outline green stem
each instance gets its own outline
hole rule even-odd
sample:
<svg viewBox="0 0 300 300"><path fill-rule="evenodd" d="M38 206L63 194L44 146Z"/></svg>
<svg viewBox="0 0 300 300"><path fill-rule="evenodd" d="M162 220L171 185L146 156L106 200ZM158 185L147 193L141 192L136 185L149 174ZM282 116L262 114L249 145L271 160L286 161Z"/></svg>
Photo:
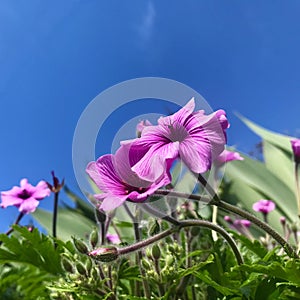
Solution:
<svg viewBox="0 0 300 300"><path fill-rule="evenodd" d="M56 238L57 234L56 230L57 228L57 215L58 205L58 201L59 191L56 191L54 194L54 205L53 214L52 231L53 237Z"/></svg>
<svg viewBox="0 0 300 300"><path fill-rule="evenodd" d="M291 257L299 257L293 248L285 239L281 237L279 233L273 229L267 224L263 222L256 217L252 214L246 211L245 211L238 207L227 203L219 199L218 200L203 196L199 195L193 195L195 194L189 195L189 194L165 190L159 190L154 193L157 195L172 195L180 198L184 198L204 202L210 205L214 205L219 207L225 210L236 214L250 221L255 224L264 231L271 235L284 249L287 254Z"/></svg>
<svg viewBox="0 0 300 300"><path fill-rule="evenodd" d="M151 298L151 294L149 284L146 278L145 270L144 270L142 265L141 262L143 256L141 251L139 249L135 249L138 250L138 251L136 255L136 263L139 267L140 272L142 277L142 283L144 290L145 295L147 299L150 299ZM135 239L138 244L141 238L140 235L140 231L138 221L136 216L134 216L126 204L126 202L124 206L124 207L133 222L135 238ZM136 287L136 293L137 291L139 295L139 287L136 283L135 289Z"/></svg>
<svg viewBox="0 0 300 300"><path fill-rule="evenodd" d="M13 225L18 225L21 220L25 214L22 212L21 211L17 218L15 222L14 221ZM10 228L5 234L8 236L12 233L14 229L12 228Z"/></svg>
<svg viewBox="0 0 300 300"><path fill-rule="evenodd" d="M166 215L158 210L156 209L152 206L146 203L143 203L141 206L141 207L144 211L149 213L161 219L163 219L175 225L179 225L181 223L173 217L171 216Z"/></svg>
<svg viewBox="0 0 300 300"><path fill-rule="evenodd" d="M221 227L208 221L202 220L182 220L179 225L175 226L160 233L156 235L143 240L131 245L118 249L118 254L121 255L130 253L136 251L152 244L182 229L182 228L196 226L205 227L216 231L223 236L223 237L228 243L232 249L236 257L238 264L242 264L243 260L236 244L232 237Z"/></svg>
<svg viewBox="0 0 300 300"><path fill-rule="evenodd" d="M22 212L21 211L16 220L13 224L14 225L18 225L21 220L25 214ZM9 236L14 230L12 227L4 234L8 236ZM2 241L0 241L0 246L2 245Z"/></svg>

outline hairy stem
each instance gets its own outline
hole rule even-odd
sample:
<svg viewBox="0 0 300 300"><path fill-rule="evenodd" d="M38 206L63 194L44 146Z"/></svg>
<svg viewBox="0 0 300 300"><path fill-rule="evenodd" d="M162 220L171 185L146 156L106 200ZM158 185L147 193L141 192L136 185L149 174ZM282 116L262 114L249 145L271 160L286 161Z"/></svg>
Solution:
<svg viewBox="0 0 300 300"><path fill-rule="evenodd" d="M171 216L166 215L158 210L156 209L152 206L146 203L144 203L141 205L141 209L145 210L144 211L149 213L161 219L163 219L175 225L179 225L180 223L180 222Z"/></svg>
<svg viewBox="0 0 300 300"><path fill-rule="evenodd" d="M205 227L216 231L223 236L223 237L228 243L232 249L236 257L238 264L242 264L243 260L235 242L231 236L221 227L208 221L202 220L182 220L179 225L175 226L147 239L143 240L131 245L118 249L118 255L127 254L139 250L156 242L163 238L167 237L177 231L181 230L182 228L196 226Z"/></svg>
<svg viewBox="0 0 300 300"><path fill-rule="evenodd" d="M250 221L255 224L264 231L274 238L284 249L287 254L291 257L299 257L293 248L278 232L273 229L267 224L259 219L249 212L245 211L238 207L227 203L219 199L218 200L203 196L199 195L189 195L189 194L165 190L159 190L154 194L159 195L169 195L171 192L171 195L176 196L180 198L184 198L203 202L208 204L217 206L224 210L234 213Z"/></svg>

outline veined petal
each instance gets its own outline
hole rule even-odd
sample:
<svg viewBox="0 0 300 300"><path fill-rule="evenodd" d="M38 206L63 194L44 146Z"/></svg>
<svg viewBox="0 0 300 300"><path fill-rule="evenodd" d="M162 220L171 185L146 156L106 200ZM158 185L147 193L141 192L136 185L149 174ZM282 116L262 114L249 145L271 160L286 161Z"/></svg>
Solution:
<svg viewBox="0 0 300 300"><path fill-rule="evenodd" d="M123 194L124 188L120 178L116 172L115 168L115 164L113 160L113 155L104 155L99 158L96 162L90 162L87 167L86 171L98 187L104 192L114 191L117 194Z"/></svg>
<svg viewBox="0 0 300 300"><path fill-rule="evenodd" d="M174 160L178 157L179 151L179 142L171 142L164 145L156 145L150 148L149 150L138 163L133 166L132 169L139 177L150 182L156 181L166 170L167 173L166 166L167 160Z"/></svg>
<svg viewBox="0 0 300 300"><path fill-rule="evenodd" d="M190 138L182 142L180 145L179 153L182 160L187 166L191 170L196 173L203 173L210 169L212 161L211 151L212 151L210 143L207 140L203 139L200 141L192 140L194 139Z"/></svg>
<svg viewBox="0 0 300 300"><path fill-rule="evenodd" d="M172 115L170 116L162 117L158 119L158 124L160 125L167 126L171 125L175 122L177 122L180 124L184 124L185 120L191 115L195 108L195 105L194 96L187 104L178 111Z"/></svg>

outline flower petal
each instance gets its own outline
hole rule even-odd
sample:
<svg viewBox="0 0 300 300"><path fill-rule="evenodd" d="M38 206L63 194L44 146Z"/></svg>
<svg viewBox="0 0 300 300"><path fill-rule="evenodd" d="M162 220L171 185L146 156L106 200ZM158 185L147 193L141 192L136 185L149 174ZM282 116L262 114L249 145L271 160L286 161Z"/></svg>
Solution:
<svg viewBox="0 0 300 300"><path fill-rule="evenodd" d="M127 195L121 196L111 195L107 195L103 200L100 206L100 210L101 209L104 211L109 211L114 209L120 206L126 201L127 197Z"/></svg>
<svg viewBox="0 0 300 300"><path fill-rule="evenodd" d="M51 192L47 185L45 181L41 181L36 185L38 186L34 187L34 191L32 195L35 199L39 200L43 199L51 194Z"/></svg>
<svg viewBox="0 0 300 300"><path fill-rule="evenodd" d="M178 111L175 113L169 116L159 118L158 120L158 124L160 125L167 126L171 125L176 122L177 122L180 124L184 124L185 120L190 116L191 116L195 108L195 105L194 96L187 104Z"/></svg>
<svg viewBox="0 0 300 300"><path fill-rule="evenodd" d="M19 207L19 211L25 214L31 213L35 211L37 206L39 205L39 201L32 197L29 198L23 201Z"/></svg>
<svg viewBox="0 0 300 300"><path fill-rule="evenodd" d="M96 162L90 162L87 167L86 171L98 187L104 192L113 192L117 194L124 194L124 188L120 178L116 172L114 166L113 155L104 155L99 158Z"/></svg>
<svg viewBox="0 0 300 300"><path fill-rule="evenodd" d="M179 142L171 142L164 145L156 145L150 148L149 150L137 164L132 167L132 170L137 173L139 177L150 182L154 182L165 172L170 172L166 169L167 161L171 161L175 160L178 156L179 152Z"/></svg>
<svg viewBox="0 0 300 300"><path fill-rule="evenodd" d="M212 157L211 154L212 148L209 142L202 138L202 140L197 140L189 138L180 143L179 154L182 160L190 170L196 173L203 173L210 169L212 161Z"/></svg>
<svg viewBox="0 0 300 300"><path fill-rule="evenodd" d="M23 199L19 198L16 193L15 191L20 188L16 187L15 187L10 191L1 192L1 198L2 202L1 203L1 207L5 208L9 206L17 206L17 207L22 203Z"/></svg>

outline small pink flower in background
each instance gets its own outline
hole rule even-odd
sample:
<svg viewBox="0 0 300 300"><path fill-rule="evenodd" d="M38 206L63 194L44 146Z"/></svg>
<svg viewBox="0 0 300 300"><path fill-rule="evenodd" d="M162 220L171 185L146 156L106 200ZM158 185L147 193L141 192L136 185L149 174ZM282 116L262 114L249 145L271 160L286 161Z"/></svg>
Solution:
<svg viewBox="0 0 300 300"><path fill-rule="evenodd" d="M298 139L293 139L292 141L291 139L292 150L293 150L295 162L300 163L300 140Z"/></svg>
<svg viewBox="0 0 300 300"><path fill-rule="evenodd" d="M145 127L150 126L152 126L151 122L148 120L143 120L139 122L136 127L136 132L138 137L141 137L142 131L143 131Z"/></svg>
<svg viewBox="0 0 300 300"><path fill-rule="evenodd" d="M240 226L241 225L247 227L245 228L249 228L251 225L251 221L243 219L238 219L234 221L234 225L236 226Z"/></svg>
<svg viewBox="0 0 300 300"><path fill-rule="evenodd" d="M141 137L131 141L124 141L123 144L130 142L132 151L142 151L146 154L133 166L132 170L138 174L142 178L149 180L153 177L152 172L156 172L150 163L152 157L158 156L162 157L166 161L173 162L176 158L180 158L190 170L196 173L203 173L210 169L212 162L224 149L226 141L226 135L225 131L229 126L224 110L219 110L209 115L205 115L203 110L194 112L195 106L194 98L192 98L185 106L171 116L162 117L158 119L158 125L154 126L147 126L142 130Z"/></svg>
<svg viewBox="0 0 300 300"><path fill-rule="evenodd" d="M113 234L107 233L106 236L106 238L110 243L115 244L120 244L121 242L120 238L119 238L118 234Z"/></svg>
<svg viewBox="0 0 300 300"><path fill-rule="evenodd" d="M22 179L20 182L20 187L15 186L10 190L1 192L1 197L2 201L0 205L2 208L6 208L8 206L16 206L22 214L26 214L34 212L39 204L39 201L50 195L51 192L47 185L47 182L41 181L36 185L38 186L33 186L29 184L27 179Z"/></svg>
<svg viewBox="0 0 300 300"><path fill-rule="evenodd" d="M217 166L218 167L220 167L227 162L233 161L236 160L244 160L244 158L240 156L241 155L237 152L235 152L229 151L225 149L220 155L216 158L215 163Z"/></svg>
<svg viewBox="0 0 300 300"><path fill-rule="evenodd" d="M264 214L267 214L275 209L276 206L274 202L270 200L267 200L263 199L253 204L253 207L252 207L254 211L261 212Z"/></svg>
<svg viewBox="0 0 300 300"><path fill-rule="evenodd" d="M232 224L233 224L233 219L232 221L231 217L226 215L225 217L224 215L224 220L229 223Z"/></svg>

